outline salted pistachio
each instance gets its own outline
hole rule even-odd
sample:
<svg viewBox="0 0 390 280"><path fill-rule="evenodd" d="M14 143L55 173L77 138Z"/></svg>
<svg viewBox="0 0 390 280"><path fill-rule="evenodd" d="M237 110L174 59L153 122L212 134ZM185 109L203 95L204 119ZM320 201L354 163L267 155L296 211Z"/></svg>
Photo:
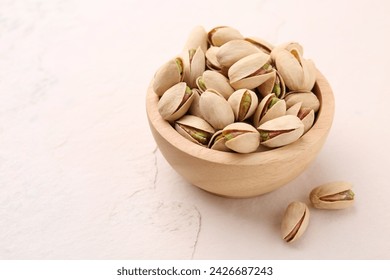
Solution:
<svg viewBox="0 0 390 280"><path fill-rule="evenodd" d="M309 223L310 216L310 212L306 204L302 202L295 201L290 203L286 209L282 220L281 227L281 235L284 241L290 243L295 241L299 239L305 231Z"/></svg>
<svg viewBox="0 0 390 280"><path fill-rule="evenodd" d="M353 185L351 183L342 181L333 182L321 185L313 189L310 194L310 200L315 208L324 209L343 209L351 206L354 202L354 198L355 194L351 189Z"/></svg>
<svg viewBox="0 0 390 280"><path fill-rule="evenodd" d="M192 88L196 87L196 80L205 70L205 55L200 46L196 49L189 49L184 51L182 57L183 57L184 71L184 80L190 88Z"/></svg>
<svg viewBox="0 0 390 280"><path fill-rule="evenodd" d="M282 49L275 52L273 56L274 58L276 68L282 77L284 81L286 86L291 90L303 90L310 91L313 87L316 80L316 69L313 61L305 59L301 56L300 52L296 49L289 50L285 49Z"/></svg>
<svg viewBox="0 0 390 280"><path fill-rule="evenodd" d="M218 130L220 131L215 132L213 136L211 138L208 145L208 148L215 150L221 151L228 152L232 151L225 145L226 139L222 134L222 130Z"/></svg>
<svg viewBox="0 0 390 280"><path fill-rule="evenodd" d="M191 141L195 143L203 146L207 146L212 136L215 132L212 126L204 120L196 116L190 115L185 115L181 118L175 121L175 129L183 136Z"/></svg>
<svg viewBox="0 0 390 280"><path fill-rule="evenodd" d="M304 126L301 120L296 116L290 115L286 115L268 121L264 123L258 127L258 131L260 132L261 144L268 147L273 148L284 146L292 143L300 138L303 134L304 130Z"/></svg>
<svg viewBox="0 0 390 280"><path fill-rule="evenodd" d="M260 94L260 95L264 97L270 93L272 93L277 97L281 99L283 99L286 93L286 88L283 80L278 71L274 70L273 71L275 75L272 75L270 78L260 85L257 88Z"/></svg>
<svg viewBox="0 0 390 280"><path fill-rule="evenodd" d="M247 119L253 115L258 105L258 99L256 93L251 90L245 89L240 89L236 91L229 97L228 101L232 108L234 113L235 119L237 121L241 122Z"/></svg>
<svg viewBox="0 0 390 280"><path fill-rule="evenodd" d="M245 40L251 43L259 49L264 52L268 54L270 54L274 47L271 43L267 42L267 41L257 37L247 37L249 38L245 38Z"/></svg>
<svg viewBox="0 0 390 280"><path fill-rule="evenodd" d="M243 40L233 40L226 43L220 47L216 55L218 61L223 67L230 68L234 63L243 58L249 55L260 52L260 50L250 42Z"/></svg>
<svg viewBox="0 0 390 280"><path fill-rule="evenodd" d="M289 108L295 104L300 102L303 104L300 106L313 109L315 113L319 110L320 106L320 102L316 95L313 92L309 91L292 91L294 92L290 92L285 96L284 100L286 101L287 108Z"/></svg>
<svg viewBox="0 0 390 280"><path fill-rule="evenodd" d="M234 91L234 90L230 85L229 80L222 74L218 72L209 70L206 70L201 76L197 78L196 83L201 92L203 92L209 89L213 89L220 93L226 99L228 99Z"/></svg>
<svg viewBox="0 0 390 280"><path fill-rule="evenodd" d="M211 46L221 46L227 42L233 40L238 39L242 39L244 38L238 30L228 26L219 26L212 29L208 32L208 40Z"/></svg>
<svg viewBox="0 0 390 280"><path fill-rule="evenodd" d="M201 94L199 104L202 115L206 121L212 125L216 129L222 129L229 124L234 123L234 114L232 109L230 105L226 99L222 95L216 91L211 89L206 91Z"/></svg>
<svg viewBox="0 0 390 280"><path fill-rule="evenodd" d="M193 100L194 96L191 89L187 86L185 82L180 82L167 90L160 99L158 103L158 110L163 119L169 121L173 121L178 119L182 117L189 109Z"/></svg>
<svg viewBox="0 0 390 280"><path fill-rule="evenodd" d="M156 72L154 76L153 87L154 92L161 97L164 93L167 90L174 85L184 80L184 71L183 60L180 56L170 60L160 67Z"/></svg>
<svg viewBox="0 0 390 280"><path fill-rule="evenodd" d="M253 89L257 87L272 77L274 74L272 66L270 62L270 56L262 52L259 52L254 54L246 56L235 63L229 68L228 73L229 80L232 87L237 90L242 88Z"/></svg>
<svg viewBox="0 0 390 280"><path fill-rule="evenodd" d="M225 145L230 149L238 153L250 153L256 151L260 143L260 137L258 131L254 127L249 124L241 122L237 122L229 125L224 128L221 135L225 138Z"/></svg>
<svg viewBox="0 0 390 280"><path fill-rule="evenodd" d="M270 120L277 118L286 114L286 102L282 99L277 98L274 94L270 93L261 100L254 114L253 118L253 122L255 126L256 127Z"/></svg>
<svg viewBox="0 0 390 280"><path fill-rule="evenodd" d="M193 96L194 94L193 100L189 109L187 113L193 115L197 116L201 118L203 118L200 108L199 103L200 99L200 95L201 93L199 89L195 88L193 88L192 90Z"/></svg>
<svg viewBox="0 0 390 280"><path fill-rule="evenodd" d="M192 29L185 44L184 49L185 50L191 49L195 49L195 50L199 47L201 47L202 51L206 54L208 44L207 33L203 26L196 26L196 27Z"/></svg>

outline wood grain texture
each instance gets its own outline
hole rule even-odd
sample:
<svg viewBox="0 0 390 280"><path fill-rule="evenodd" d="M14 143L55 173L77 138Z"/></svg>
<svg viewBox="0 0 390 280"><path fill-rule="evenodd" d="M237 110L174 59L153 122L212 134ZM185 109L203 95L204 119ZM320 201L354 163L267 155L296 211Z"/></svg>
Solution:
<svg viewBox="0 0 390 280"><path fill-rule="evenodd" d="M313 91L322 103L315 124L304 136L292 144L272 150L248 154L240 154L217 151L205 148L191 142L178 134L170 124L162 119L157 109L158 96L153 91L151 87L147 90L146 106L150 129L161 152L172 167L190 183L209 192L223 196L240 198L257 196L277 189L295 178L304 171L315 158L321 149L326 139L332 124L334 112L334 98L332 89L323 75L317 70L317 81Z"/></svg>

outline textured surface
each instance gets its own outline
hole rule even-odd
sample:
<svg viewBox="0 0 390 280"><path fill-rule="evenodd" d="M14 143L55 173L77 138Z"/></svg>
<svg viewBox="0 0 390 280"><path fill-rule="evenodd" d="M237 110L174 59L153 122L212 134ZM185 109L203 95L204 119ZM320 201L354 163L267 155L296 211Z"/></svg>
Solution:
<svg viewBox="0 0 390 280"><path fill-rule="evenodd" d="M390 29L388 1L355 1L351 9L351 1L293 1L245 1L245 6L238 6L237 1L198 1L196 5L187 5L180 1L164 1L149 3L145 1L41 1L1 0L0 5L0 259L192 259L234 258L283 259L361 259L390 258L390 207L388 201L390 196L388 164L390 133L387 128L389 96L388 72L390 44L384 32ZM229 199L213 196L190 185L175 173L158 151L149 130L144 107L146 90L155 70L168 59L180 52L190 30L199 23L208 29L218 25L231 25L246 35L262 37L276 44L295 39L305 47L305 57L312 58L333 87L336 103L334 124L323 150L313 164L298 178L275 192L251 199ZM295 244L284 244L279 235L280 221L286 206L293 200L308 202L308 194L314 186L333 180L344 180L353 182L357 200L354 208L331 212L312 210L311 222L304 236Z"/></svg>

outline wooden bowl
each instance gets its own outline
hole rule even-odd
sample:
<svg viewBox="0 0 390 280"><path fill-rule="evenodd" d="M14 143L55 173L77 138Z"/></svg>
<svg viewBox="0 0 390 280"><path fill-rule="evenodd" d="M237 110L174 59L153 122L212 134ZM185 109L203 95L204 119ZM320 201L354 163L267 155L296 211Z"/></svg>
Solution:
<svg viewBox="0 0 390 280"><path fill-rule="evenodd" d="M289 145L268 151L245 154L241 154L212 150L193 143L182 136L166 121L162 119L158 111L158 97L150 86L147 93L146 104L147 114L151 131L162 154L173 168L190 183L208 192L222 196L240 198L257 196L274 190L286 184L302 173L315 158L324 144L332 124L334 112L334 98L331 87L323 75L317 70L317 79L313 91L320 100L321 106L313 127L297 141Z"/></svg>

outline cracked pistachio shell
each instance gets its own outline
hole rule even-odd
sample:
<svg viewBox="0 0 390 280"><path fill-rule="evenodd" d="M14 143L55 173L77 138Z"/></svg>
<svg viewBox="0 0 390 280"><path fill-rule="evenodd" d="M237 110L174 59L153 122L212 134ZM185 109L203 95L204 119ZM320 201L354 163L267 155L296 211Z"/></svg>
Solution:
<svg viewBox="0 0 390 280"><path fill-rule="evenodd" d="M282 77L284 81L286 86L291 90L300 90L309 91L313 88L316 78L316 69L314 63L310 60L305 60L295 48L290 51L284 49L277 51L274 55L274 59L276 68Z"/></svg>
<svg viewBox="0 0 390 280"><path fill-rule="evenodd" d="M250 153L256 151L260 143L260 136L257 130L252 126L246 123L240 122L230 124L223 129L222 134L226 140L225 141L225 145L230 149L238 153Z"/></svg>
<svg viewBox="0 0 390 280"><path fill-rule="evenodd" d="M228 73L229 80L232 87L237 90L242 88L253 89L257 87L272 77L274 74L272 71L272 67L270 63L270 56L262 52L259 52L254 54L247 56L241 59L235 63L229 68Z"/></svg>
<svg viewBox="0 0 390 280"><path fill-rule="evenodd" d="M206 121L212 125L216 129L222 129L229 124L234 123L234 114L232 109L230 105L226 99L220 94L214 90L207 90L201 94L199 104L202 115Z"/></svg>
<svg viewBox="0 0 390 280"><path fill-rule="evenodd" d="M297 115L301 120L304 125L304 133L305 133L313 126L315 118L315 114L313 109L309 108L302 107L299 111Z"/></svg>
<svg viewBox="0 0 390 280"><path fill-rule="evenodd" d="M302 102L297 102L299 103L296 103L287 109L286 114L287 115L291 115L298 116L299 111L300 111L302 104Z"/></svg>
<svg viewBox="0 0 390 280"><path fill-rule="evenodd" d="M313 189L310 194L310 200L314 207L320 209L343 209L352 206L354 203L354 194L352 190L352 184L348 182L338 181L340 182L333 182L321 185Z"/></svg>
<svg viewBox="0 0 390 280"><path fill-rule="evenodd" d="M200 98L200 92L198 89L194 88L193 90L192 88L193 96L194 94L193 100L190 107L188 111L189 114L197 116L201 118L203 118L202 114L201 113L199 104Z"/></svg>
<svg viewBox="0 0 390 280"><path fill-rule="evenodd" d="M245 40L251 43L259 49L264 52L268 54L270 54L274 47L272 44L260 38L256 37L247 37L249 38L245 38Z"/></svg>
<svg viewBox="0 0 390 280"><path fill-rule="evenodd" d="M228 26L219 26L212 29L208 32L208 40L211 46L221 46L227 42L237 39L244 39L244 38L238 30Z"/></svg>
<svg viewBox="0 0 390 280"><path fill-rule="evenodd" d="M227 100L230 96L234 91L234 90L230 85L229 80L222 74L218 72L209 70L206 70L196 81L197 87L203 92L209 89L211 89L215 90L221 94Z"/></svg>
<svg viewBox="0 0 390 280"><path fill-rule="evenodd" d="M308 208L306 204L301 202L295 202L290 203L285 211L284 216L282 220L281 227L281 235L284 240L289 243L293 242L299 239L305 231L309 223L310 213Z"/></svg>
<svg viewBox="0 0 390 280"><path fill-rule="evenodd" d="M213 150L223 151L226 152L230 152L231 150L225 145L226 139L222 134L222 130L218 130L220 131L215 132L213 136L211 138L208 147L209 148Z"/></svg>
<svg viewBox="0 0 390 280"><path fill-rule="evenodd" d="M193 28L189 35L184 47L184 50L192 49L196 49L195 50L199 47L201 48L204 53L206 53L208 44L207 40L207 33L203 26L195 26L197 27Z"/></svg>
<svg viewBox="0 0 390 280"><path fill-rule="evenodd" d="M247 119L253 115L258 105L258 100L257 95L253 91L245 89L241 89L236 91L229 97L228 101L232 108L234 113L235 119L237 121L241 122Z"/></svg>
<svg viewBox="0 0 390 280"><path fill-rule="evenodd" d="M272 93L277 97L281 99L283 99L286 93L286 88L283 80L278 71L274 70L273 69L274 74L270 78L260 85L257 88L261 96L265 97L267 95L271 93Z"/></svg>
<svg viewBox="0 0 390 280"><path fill-rule="evenodd" d="M275 56L277 52L282 50L286 50L291 52L293 50L299 53L300 56L303 56L303 47L297 42L288 42L278 45L272 49L271 53L271 57L274 62L275 60Z"/></svg>
<svg viewBox="0 0 390 280"><path fill-rule="evenodd" d="M196 116L190 115L185 115L181 118L175 121L175 129L183 136L187 139L195 143L203 146L207 146L211 138L215 131L214 131L213 127L204 120Z"/></svg>
<svg viewBox="0 0 390 280"><path fill-rule="evenodd" d="M248 41L242 40L233 40L226 43L220 47L216 55L218 61L223 67L230 68L234 63L243 58L249 55L254 54L260 52L260 50Z"/></svg>
<svg viewBox="0 0 390 280"><path fill-rule="evenodd" d="M191 91L187 86L185 82L180 82L167 90L160 99L158 103L158 110L160 114L165 120L169 121L173 121L178 119L182 117L189 109L193 100L194 96Z"/></svg>
<svg viewBox="0 0 390 280"><path fill-rule="evenodd" d="M153 84L153 89L156 94L161 97L164 93L167 90L174 85L184 80L184 69L183 62L182 58L178 57L173 59L172 59L167 62L158 69L155 74Z"/></svg>
<svg viewBox="0 0 390 280"><path fill-rule="evenodd" d="M301 120L296 116L290 115L286 115L271 120L264 123L258 127L260 133L261 139L261 144L270 148L274 148L284 146L294 142L300 138L303 134L304 130L304 126Z"/></svg>
<svg viewBox="0 0 390 280"><path fill-rule="evenodd" d="M285 115L286 113L286 102L282 99L277 98L274 94L270 93L261 100L254 114L253 121L255 127L260 127L258 126L268 121Z"/></svg>
<svg viewBox="0 0 390 280"><path fill-rule="evenodd" d="M295 104L300 102L303 104L300 106L313 109L315 113L319 110L320 106L320 102L316 95L312 92L309 91L305 92L301 91L303 92L290 92L286 95L284 99L285 99L287 106L287 108L289 108Z"/></svg>
<svg viewBox="0 0 390 280"><path fill-rule="evenodd" d="M219 47L210 46L206 52L205 54L206 58L206 67L211 70L215 70L213 71L219 72L225 75L226 69L222 67L218 61L217 56L217 52L219 51Z"/></svg>
<svg viewBox="0 0 390 280"><path fill-rule="evenodd" d="M184 69L184 82L186 82L189 87L192 88L196 87L196 80L205 70L205 57L204 53L200 47L199 46L196 50L194 49L189 49L184 51L182 57L183 57Z"/></svg>

